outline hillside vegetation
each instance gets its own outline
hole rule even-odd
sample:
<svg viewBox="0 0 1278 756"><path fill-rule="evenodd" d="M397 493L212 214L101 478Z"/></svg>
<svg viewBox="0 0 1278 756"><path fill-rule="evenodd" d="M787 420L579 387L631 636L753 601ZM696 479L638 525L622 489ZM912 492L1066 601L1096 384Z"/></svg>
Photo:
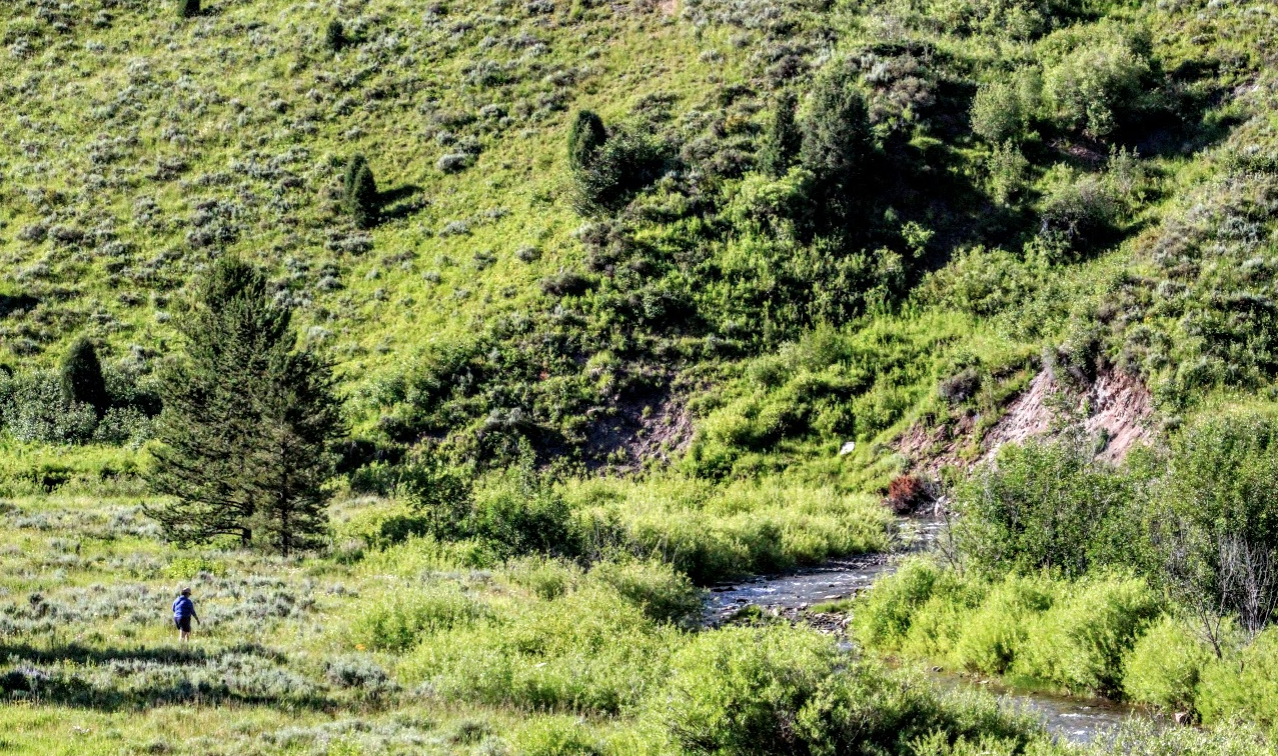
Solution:
<svg viewBox="0 0 1278 756"><path fill-rule="evenodd" d="M874 655L923 658L1057 688L1123 697L1223 729L1125 734L1127 753L1264 754L1278 716L1272 682L1275 571L1271 401L1278 399L1278 11L1269 2L1052 0L438 0L11 1L0 13L0 547L0 752L33 753L914 754L1074 752L982 697L942 696ZM313 436L304 538L254 500L238 501L246 521L193 529L185 499L218 498L173 470L175 438L216 443L221 415L188 422L212 389L234 395L208 344L250 344L209 293L228 269L256 282L225 300L272 326L278 383L244 384L244 396L309 379L330 414L328 368L340 405ZM929 504L944 491L960 517L943 559L917 562L858 602L852 630L866 651L846 654L813 630L747 617L740 628L701 628L701 590L719 581L890 548L895 510ZM1111 438L1082 434L1100 386L1141 392L1141 447L1117 467L1095 459ZM1008 409L1038 376L1050 378L1048 440L990 455ZM191 584L206 620L193 647L178 646L166 614L175 583Z"/></svg>

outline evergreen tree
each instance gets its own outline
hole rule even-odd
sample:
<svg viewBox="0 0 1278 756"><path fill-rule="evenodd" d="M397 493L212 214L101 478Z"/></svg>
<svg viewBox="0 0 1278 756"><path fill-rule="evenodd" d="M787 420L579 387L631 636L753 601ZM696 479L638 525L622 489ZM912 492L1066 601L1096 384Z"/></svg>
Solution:
<svg viewBox="0 0 1278 756"><path fill-rule="evenodd" d="M826 218L833 223L845 223L865 192L862 184L872 150L871 129L864 97L857 87L855 75L848 66L835 64L828 68L815 82L801 126L802 134L800 157L802 165L813 174L815 180L813 201L827 209Z"/></svg>
<svg viewBox="0 0 1278 756"><path fill-rule="evenodd" d="M763 144L758 152L758 167L773 178L778 178L785 175L799 153L802 142L802 134L795 120L797 97L791 91L783 91L778 97L773 110L771 123Z"/></svg>
<svg viewBox="0 0 1278 756"><path fill-rule="evenodd" d="M272 303L262 271L235 258L223 258L210 270L181 329L188 355L168 372L163 383L164 408L156 427L157 446L148 479L153 492L170 498L166 503L146 508L172 540L182 543L204 542L220 535L235 535L245 546L257 539L284 553L310 545L323 530L326 495L321 486L332 470L327 445L341 434L341 425L329 366L306 351L295 351L289 311Z"/></svg>
<svg viewBox="0 0 1278 756"><path fill-rule="evenodd" d="M575 171L581 171L590 167L597 152L609 138L602 119L592 111L582 109L577 112L570 129L568 141L569 165Z"/></svg>
<svg viewBox="0 0 1278 756"><path fill-rule="evenodd" d="M81 337L75 341L61 363L60 373L63 398L69 402L79 402L90 406L100 419L111 404L100 362L92 342L87 337Z"/></svg>
<svg viewBox="0 0 1278 756"><path fill-rule="evenodd" d="M345 32L344 26L339 19L334 18L329 23L326 29L325 40L326 45L332 52L337 52L344 48L348 42Z"/></svg>
<svg viewBox="0 0 1278 756"><path fill-rule="evenodd" d="M344 200L348 211L358 226L362 228L370 228L374 223L378 215L379 207L379 195L377 185L371 169L363 155L355 155L347 166L344 187Z"/></svg>
<svg viewBox="0 0 1278 756"><path fill-rule="evenodd" d="M179 15L184 19L197 17L201 11L201 7L200 0L179 0Z"/></svg>

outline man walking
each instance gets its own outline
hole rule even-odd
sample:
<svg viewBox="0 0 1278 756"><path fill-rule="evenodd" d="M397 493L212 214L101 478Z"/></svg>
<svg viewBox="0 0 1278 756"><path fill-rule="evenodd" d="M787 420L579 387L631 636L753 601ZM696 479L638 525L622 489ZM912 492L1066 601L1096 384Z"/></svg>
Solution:
<svg viewBox="0 0 1278 756"><path fill-rule="evenodd" d="M183 587L180 592L180 596L175 601L173 605L174 622L178 629L180 642L185 643L189 641L192 619L199 620L190 596L192 590L188 587Z"/></svg>

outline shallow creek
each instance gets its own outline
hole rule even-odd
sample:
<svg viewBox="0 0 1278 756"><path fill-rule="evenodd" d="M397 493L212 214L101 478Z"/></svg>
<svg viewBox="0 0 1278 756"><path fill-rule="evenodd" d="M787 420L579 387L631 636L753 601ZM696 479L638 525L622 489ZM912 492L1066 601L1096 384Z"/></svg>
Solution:
<svg viewBox="0 0 1278 756"><path fill-rule="evenodd" d="M877 578L894 570L896 561L903 555L933 548L944 527L940 520L908 520L902 524L901 547L891 553L867 555L832 560L816 567L775 575L754 577L738 583L714 586L707 599L705 620L708 625L717 625L746 606L755 605L768 612L791 617L815 604L849 597L869 588ZM1128 718L1145 716L1142 712L1105 699L1089 699L1010 690L993 681L976 679L938 670L928 674L943 689L982 688L998 695L1009 704L1036 714L1051 732L1068 741L1086 743L1112 731Z"/></svg>

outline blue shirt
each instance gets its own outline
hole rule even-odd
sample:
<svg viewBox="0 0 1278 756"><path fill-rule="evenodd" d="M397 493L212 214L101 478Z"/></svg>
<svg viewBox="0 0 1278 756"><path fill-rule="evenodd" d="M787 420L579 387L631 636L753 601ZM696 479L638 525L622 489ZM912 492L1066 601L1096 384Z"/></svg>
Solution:
<svg viewBox="0 0 1278 756"><path fill-rule="evenodd" d="M194 616L195 612L193 603L188 596L180 596L173 604L174 618L180 620L189 617Z"/></svg>

